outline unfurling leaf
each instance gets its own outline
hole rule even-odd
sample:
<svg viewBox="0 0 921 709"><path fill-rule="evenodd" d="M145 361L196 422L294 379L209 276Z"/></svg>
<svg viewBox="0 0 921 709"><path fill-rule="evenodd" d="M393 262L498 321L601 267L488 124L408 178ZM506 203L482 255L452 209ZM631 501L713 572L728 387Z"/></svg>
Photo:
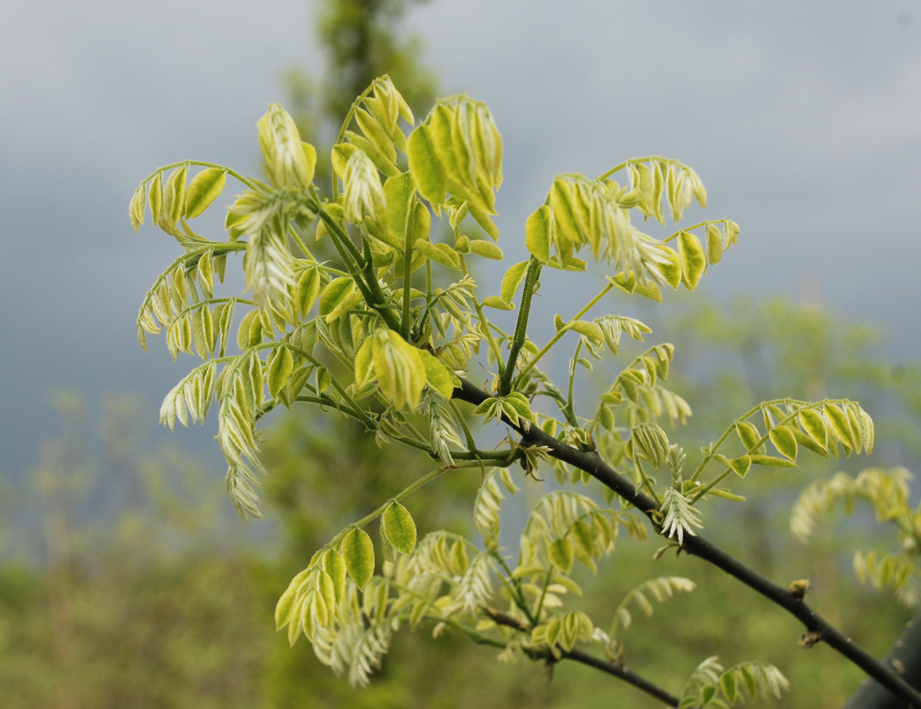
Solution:
<svg viewBox="0 0 921 709"><path fill-rule="evenodd" d="M373 575L375 563L375 558L373 544L368 534L359 528L355 527L344 538L341 547L341 552L348 574L360 589L364 589Z"/></svg>
<svg viewBox="0 0 921 709"><path fill-rule="evenodd" d="M385 536L395 549L405 554L411 554L415 547L417 535L415 524L410 513L398 502L394 502L383 512L382 523L382 528Z"/></svg>

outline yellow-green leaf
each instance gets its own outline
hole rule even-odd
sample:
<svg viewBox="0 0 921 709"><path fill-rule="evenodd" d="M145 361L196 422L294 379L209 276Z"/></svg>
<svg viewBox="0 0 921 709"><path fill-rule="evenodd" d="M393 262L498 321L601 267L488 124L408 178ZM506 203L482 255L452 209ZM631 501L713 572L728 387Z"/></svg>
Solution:
<svg viewBox="0 0 921 709"><path fill-rule="evenodd" d="M409 210L414 189L411 176L408 171L397 176L388 178L385 182L383 187L387 205L387 212L386 219L388 229L399 244L403 243L405 236L407 215Z"/></svg>
<svg viewBox="0 0 921 709"><path fill-rule="evenodd" d="M504 256L500 247L493 243L483 240L473 240L469 242L469 250L474 254L494 260L502 260Z"/></svg>
<svg viewBox="0 0 921 709"><path fill-rule="evenodd" d="M420 240L415 244L415 248L427 257L443 265L456 270L460 270L460 262L457 253L446 244L440 243L434 244L428 241Z"/></svg>
<svg viewBox="0 0 921 709"><path fill-rule="evenodd" d="M386 328L382 328L371 336L373 365L382 393L399 409L407 406L414 411L418 406L422 391L426 383L426 370L419 350L408 343L398 334Z"/></svg>
<svg viewBox="0 0 921 709"><path fill-rule="evenodd" d="M843 444L852 450L859 450L860 446L855 435L851 428L850 422L845 412L839 407L833 404L825 404L824 409L825 419L834 436Z"/></svg>
<svg viewBox="0 0 921 709"><path fill-rule="evenodd" d="M516 292L524 278L528 267L528 262L524 261L514 265L508 269L503 279L500 298L507 303L512 302Z"/></svg>
<svg viewBox="0 0 921 709"><path fill-rule="evenodd" d="M796 439L791 429L783 424L770 429L769 436L772 443L779 452L786 457L794 461L796 460L798 451Z"/></svg>
<svg viewBox="0 0 921 709"><path fill-rule="evenodd" d="M373 375L372 338L366 338L356 353L354 364L355 384L355 389L361 389L370 381Z"/></svg>
<svg viewBox="0 0 921 709"><path fill-rule="evenodd" d="M163 195L162 173L158 172L150 183L148 196L151 212L152 223L157 224L162 219L161 215Z"/></svg>
<svg viewBox="0 0 921 709"><path fill-rule="evenodd" d="M824 447L818 444L809 436L796 428L790 427L791 432L796 440L797 444L811 451L827 458L828 454Z"/></svg>
<svg viewBox="0 0 921 709"><path fill-rule="evenodd" d="M514 304L505 302L498 296L487 296L482 302L483 305L497 309L510 311L514 309Z"/></svg>
<svg viewBox="0 0 921 709"><path fill-rule="evenodd" d="M226 170L219 168L207 168L200 172L193 178L188 187L185 198L184 212L187 219L199 216L206 210L223 191L226 181Z"/></svg>
<svg viewBox="0 0 921 709"><path fill-rule="evenodd" d="M752 460L750 456L746 455L739 458L729 460L729 467L742 478L744 478L751 466Z"/></svg>
<svg viewBox="0 0 921 709"><path fill-rule="evenodd" d="M658 265L657 268L667 282L673 289L677 289L681 281L682 273L682 269L679 254L672 249L666 246L661 246L660 250L668 259L668 261Z"/></svg>
<svg viewBox="0 0 921 709"><path fill-rule="evenodd" d="M373 544L368 534L359 528L355 527L344 538L341 547L341 552L348 574L359 588L363 590L373 575L375 560Z"/></svg>
<svg viewBox="0 0 921 709"><path fill-rule="evenodd" d="M681 266L683 281L690 292L695 289L706 269L707 263L706 255L702 246L696 235L682 230L679 234L679 262Z"/></svg>
<svg viewBox="0 0 921 709"><path fill-rule="evenodd" d="M324 570L329 576L333 583L336 603L338 604L344 596L347 571L344 559L340 552L334 549L328 549L324 554L322 561L322 565Z"/></svg>
<svg viewBox="0 0 921 709"><path fill-rule="evenodd" d="M263 334L262 323L257 310L252 310L245 315L241 321L239 326L237 342L240 349L244 350L257 345L261 343Z"/></svg>
<svg viewBox="0 0 921 709"><path fill-rule="evenodd" d="M282 346L276 350L275 355L269 365L268 374L268 384L270 393L273 398L277 397L278 393L287 383L294 368L294 362L293 355L287 347Z"/></svg>
<svg viewBox="0 0 921 709"><path fill-rule="evenodd" d="M428 127L420 124L410 135L408 141L408 155L410 171L416 188L422 196L435 206L445 203L446 195L445 175L436 153Z"/></svg>
<svg viewBox="0 0 921 709"><path fill-rule="evenodd" d="M567 537L555 540L548 546L548 554L551 562L557 567L565 572L569 572L572 566L574 555L574 550L572 541Z"/></svg>
<svg viewBox="0 0 921 709"><path fill-rule="evenodd" d="M825 449L828 445L827 431L823 416L814 409L805 409L799 413L799 424L803 431L818 445Z"/></svg>
<svg viewBox="0 0 921 709"><path fill-rule="evenodd" d="M722 235L718 227L712 224L707 224L706 228L707 238L707 247L708 257L711 264L719 263L722 257L723 250L722 243Z"/></svg>
<svg viewBox="0 0 921 709"><path fill-rule="evenodd" d="M166 187L166 198L169 206L168 221L168 226L174 226L178 221L184 212L184 202L186 194L186 182L187 166L183 165L175 170L168 179Z"/></svg>
<svg viewBox="0 0 921 709"><path fill-rule="evenodd" d="M425 367L427 383L440 394L444 398L450 400L456 387L460 387L461 383L457 376L441 362L426 350L419 349L418 351ZM358 369L358 362L356 356L356 376Z"/></svg>
<svg viewBox="0 0 921 709"><path fill-rule="evenodd" d="M340 178L343 177L348 160L351 156L358 148L354 145L347 143L341 143L334 146L331 152L331 160L334 171Z"/></svg>
<svg viewBox="0 0 921 709"><path fill-rule="evenodd" d="M580 321L573 322L569 327L576 332L598 343L604 343L604 334L600 327L595 323L590 321Z"/></svg>
<svg viewBox="0 0 921 709"><path fill-rule="evenodd" d="M415 546L417 536L416 527L410 513L399 502L393 501L384 512L382 519L382 527L384 535L397 551L407 554L411 554Z"/></svg>
<svg viewBox="0 0 921 709"><path fill-rule="evenodd" d="M355 291L355 286L353 278L345 276L334 279L324 289L319 299L319 311L320 315L325 317L329 315Z"/></svg>
<svg viewBox="0 0 921 709"><path fill-rule="evenodd" d="M144 183L141 183L136 190L129 204L129 221L137 234L139 230L139 226L143 223L144 214L146 205L146 187Z"/></svg>
<svg viewBox="0 0 921 709"><path fill-rule="evenodd" d="M307 268L301 275L298 282L297 291L298 307L303 318L310 312L320 293L321 285L321 281L318 269L314 268Z"/></svg>
<svg viewBox="0 0 921 709"><path fill-rule="evenodd" d="M776 457L764 455L755 455L750 456L753 465L757 465L773 467L796 467L796 463L794 461Z"/></svg>
<svg viewBox="0 0 921 709"><path fill-rule="evenodd" d="M550 250L552 238L552 213L549 206L544 205L529 216L526 223L526 245L530 253L543 263L548 263L550 256Z"/></svg>
<svg viewBox="0 0 921 709"><path fill-rule="evenodd" d="M756 449L761 439L761 434L753 424L746 422L741 422L736 424L737 433L742 443L748 451L752 451Z"/></svg>

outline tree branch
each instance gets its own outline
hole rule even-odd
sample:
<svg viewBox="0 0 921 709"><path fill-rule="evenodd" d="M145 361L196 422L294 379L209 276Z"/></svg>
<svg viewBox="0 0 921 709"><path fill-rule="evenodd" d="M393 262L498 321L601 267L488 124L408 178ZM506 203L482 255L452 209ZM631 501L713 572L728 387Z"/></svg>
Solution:
<svg viewBox="0 0 921 709"><path fill-rule="evenodd" d="M917 616L914 620L908 622L905 629L883 660L884 665L892 667L911 684L916 687L921 687L921 616ZM904 709L908 706L905 701L896 696L873 679L866 678L842 709Z"/></svg>
<svg viewBox="0 0 921 709"><path fill-rule="evenodd" d="M893 670L882 663L857 645L789 591L774 583L701 536L688 536L681 549L722 569L788 612L802 622L813 642L822 641L858 666L882 685L912 706L921 708L921 694ZM545 433L535 426L531 426L526 433L505 420L505 422L521 434L523 442L532 445L545 446L551 456L587 472L649 517L658 533L660 528L652 517L658 506L650 496L636 490L634 482L620 475L603 461L597 453L577 450ZM460 388L454 389L454 398L476 405L489 398L488 394L462 378Z"/></svg>
<svg viewBox="0 0 921 709"><path fill-rule="evenodd" d="M621 663L612 663L577 649L568 650L556 647L561 659L569 659L590 666L617 677L633 685L639 689L655 697L666 704L677 707L680 699L635 673ZM501 611L485 607L485 611L497 624L514 628L524 633L528 633L529 629L517 619ZM556 661L556 657L551 654L528 653L532 658Z"/></svg>

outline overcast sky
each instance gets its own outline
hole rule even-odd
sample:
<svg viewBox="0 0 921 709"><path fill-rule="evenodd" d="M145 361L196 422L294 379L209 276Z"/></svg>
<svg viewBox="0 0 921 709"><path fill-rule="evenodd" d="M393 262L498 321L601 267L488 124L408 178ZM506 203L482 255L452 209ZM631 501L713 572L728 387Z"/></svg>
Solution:
<svg viewBox="0 0 921 709"><path fill-rule="evenodd" d="M921 156L921 7L918 1L749 3L684 0L680 2L435 0L408 19L426 40L426 57L447 92L464 91L489 103L505 139L505 184L497 199L506 255L520 257L524 218L541 203L555 173L572 171L594 176L627 157L659 153L692 164L709 188L708 218L731 217L743 227L739 244L706 277L699 291L724 300L741 293L798 297L803 282L820 284L824 305L850 318L881 323L888 331L887 355L893 359L915 358L919 347ZM0 12L0 202L3 251L0 260L0 471L14 474L35 461L37 444L59 426L46 403L50 387L78 387L94 398L102 391L139 391L149 398L153 421L161 398L192 365L187 357L173 364L161 340L146 354L136 345L134 321L141 298L158 273L179 253L172 239L149 227L136 237L127 222L127 203L138 181L160 165L187 158L211 160L251 173L257 164L256 123L270 101L283 100L281 70L296 63L318 73L322 68L310 25L315 4L290 0L162 0L158 3L38 0L5 4ZM180 434L183 441L206 439L199 430ZM589 293L591 278L570 282Z"/></svg>

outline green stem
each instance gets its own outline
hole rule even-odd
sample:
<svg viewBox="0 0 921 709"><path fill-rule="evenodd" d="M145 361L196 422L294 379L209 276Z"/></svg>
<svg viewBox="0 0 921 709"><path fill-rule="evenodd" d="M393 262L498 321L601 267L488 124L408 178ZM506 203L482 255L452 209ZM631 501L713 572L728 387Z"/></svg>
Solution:
<svg viewBox="0 0 921 709"><path fill-rule="evenodd" d="M490 554L501 565L509 580L502 579L506 586L514 590L513 599L517 607L525 614L532 626L536 625L537 623L528 606L521 588L521 583L520 579L514 579L512 571L502 556L496 551L490 550Z"/></svg>
<svg viewBox="0 0 921 709"><path fill-rule="evenodd" d="M504 369L502 353L498 344L495 340L491 331L489 322L485 316L478 298L474 295L473 302L474 306L481 324L481 328L484 333L496 359L499 370L500 376L504 374ZM469 273L463 255L459 255L459 259L464 275L469 277Z"/></svg>
<svg viewBox="0 0 921 709"><path fill-rule="evenodd" d="M350 407L359 414L359 418L366 426L369 430L376 430L377 426L357 404L347 392L335 376L330 373L330 378L333 386ZM308 352L294 346L289 342L283 342L281 343L271 343L276 346L286 346L293 352L303 357L312 364L317 367L327 368L321 362Z"/></svg>
<svg viewBox="0 0 921 709"><path fill-rule="evenodd" d="M534 614L535 624L539 623L544 601L552 575L552 564L551 568L547 570L546 576L539 601Z"/></svg>
<svg viewBox="0 0 921 709"><path fill-rule="evenodd" d="M146 183L155 177L157 174L167 170L185 165L187 166L191 165L222 169L243 184L251 189L256 190L258 189L257 185L230 168L225 166L203 161L187 160L166 165L159 168L142 180L142 183Z"/></svg>
<svg viewBox="0 0 921 709"><path fill-rule="evenodd" d="M327 226L331 238L352 277L369 307L379 313L389 327L397 332L401 331L401 324L398 318L388 305L376 277L373 273L373 265L369 263L364 264L364 259L347 234L325 210L320 204L317 213ZM362 265L371 270L371 276L366 283L360 272ZM344 250L348 251L355 259L349 258Z"/></svg>
<svg viewBox="0 0 921 709"><path fill-rule="evenodd" d="M566 407L564 414L567 420L572 424L578 426L574 422L575 420L573 397L575 375L578 364L578 359L583 342L582 338L580 338L574 353L570 370Z"/></svg>
<svg viewBox="0 0 921 709"><path fill-rule="evenodd" d="M553 346L557 342L562 338L572 325L588 312L595 305L614 287L614 283L608 283L600 292L561 328L547 344L528 363L522 370L517 379L519 385L530 370Z"/></svg>
<svg viewBox="0 0 921 709"><path fill-rule="evenodd" d="M659 156L647 156L640 158L635 158L622 162L596 178L596 181L601 181L631 164L646 162L653 160L658 160L670 163L675 162L672 160L663 159Z"/></svg>
<svg viewBox="0 0 921 709"><path fill-rule="evenodd" d="M464 433L468 450L472 453L476 453L477 449L475 440L463 415L453 400L449 400L449 404L456 418L460 424Z"/></svg>
<svg viewBox="0 0 921 709"><path fill-rule="evenodd" d="M505 396L509 394L512 388L512 382L516 369L519 356L526 339L529 315L533 293L539 278L541 270L541 262L536 258L532 256L529 261L520 306L519 315L513 340L510 349L508 360L500 379L500 395Z"/></svg>
<svg viewBox="0 0 921 709"><path fill-rule="evenodd" d="M634 461L642 481L647 490L652 498L655 500L657 508L661 507L662 501L652 486L650 478L646 474L640 462L639 457Z"/></svg>
<svg viewBox="0 0 921 709"><path fill-rule="evenodd" d="M405 246L404 253L404 273L402 315L400 333L405 341L409 342L411 326L411 310L410 303L412 275L411 265L413 248L413 240L411 236L415 231L414 222L415 208L415 200L411 200L411 206L404 235Z"/></svg>
<svg viewBox="0 0 921 709"><path fill-rule="evenodd" d="M328 547L333 547L353 528L363 527L380 517L392 502L400 502L418 489L450 470L472 468L479 468L479 463L473 463L457 465L452 468L447 466L440 467L416 480L410 485L378 508L340 532L329 542Z"/></svg>
<svg viewBox="0 0 921 709"><path fill-rule="evenodd" d="M293 226L289 226L289 233L305 257L312 263L316 263L316 260L296 231Z"/></svg>

